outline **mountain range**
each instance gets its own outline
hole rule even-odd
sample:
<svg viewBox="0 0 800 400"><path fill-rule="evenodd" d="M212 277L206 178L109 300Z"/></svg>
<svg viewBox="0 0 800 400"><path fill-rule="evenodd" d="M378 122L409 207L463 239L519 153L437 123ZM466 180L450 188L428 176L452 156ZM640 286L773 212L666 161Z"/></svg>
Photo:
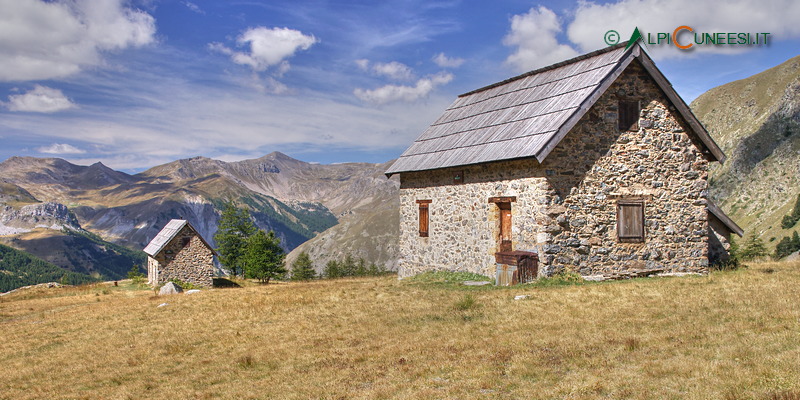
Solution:
<svg viewBox="0 0 800 400"><path fill-rule="evenodd" d="M385 209L397 196L399 181L387 179L383 174L388 164L349 163L326 165L306 163L276 152L257 159L228 163L201 157L181 160L158 166L133 176L113 170L100 163L81 167L57 158L12 157L0 164L0 234L3 242L73 271L94 272L86 269L87 260L63 254L76 246L68 240L80 233L93 233L108 241L137 251L142 249L171 218L187 219L212 245L222 205L228 200L248 209L258 228L275 231L287 252L341 222L347 225L354 217ZM370 257L375 254L365 248L372 244L365 241L364 246L348 246L346 250L355 256ZM130 268L130 263L125 267L100 274L109 279L121 278ZM312 251L321 267L329 255ZM389 260L387 256L370 260L386 265ZM331 249L331 258L343 256L337 249Z"/></svg>

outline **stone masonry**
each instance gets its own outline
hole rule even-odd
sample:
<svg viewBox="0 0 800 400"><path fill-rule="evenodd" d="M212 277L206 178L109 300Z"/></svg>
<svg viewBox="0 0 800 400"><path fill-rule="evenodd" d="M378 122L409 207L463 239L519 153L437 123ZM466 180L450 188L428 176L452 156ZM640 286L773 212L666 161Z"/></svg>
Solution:
<svg viewBox="0 0 800 400"><path fill-rule="evenodd" d="M213 252L190 226L186 225L181 230L155 257L148 257L148 278L153 286L161 285L174 279L200 286L213 286Z"/></svg>
<svg viewBox="0 0 800 400"><path fill-rule="evenodd" d="M542 164L531 158L401 174L400 277L411 276L425 271L441 269L472 272L493 276L495 271L494 253L498 251L499 209L488 198L498 196L516 196L511 205L513 250L537 251L540 259L540 277L566 270L586 275L617 272L632 269L663 269L670 272L708 272L709 228L706 206L708 162L686 131L690 129L638 61L634 61L567 135ZM644 200L645 238L644 243L620 243L616 237L617 201L627 199ZM620 131L618 127L618 104L619 100L638 101L641 107L638 131ZM429 200L429 237L420 237L418 231L418 200ZM463 170L463 183L454 184L453 175Z"/></svg>

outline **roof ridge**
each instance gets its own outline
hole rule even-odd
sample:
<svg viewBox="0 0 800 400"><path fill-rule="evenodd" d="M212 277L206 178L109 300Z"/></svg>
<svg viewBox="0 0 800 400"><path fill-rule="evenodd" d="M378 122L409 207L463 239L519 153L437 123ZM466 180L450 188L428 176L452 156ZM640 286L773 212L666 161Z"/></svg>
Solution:
<svg viewBox="0 0 800 400"><path fill-rule="evenodd" d="M544 72L555 69L602 54L618 49L627 45L627 41L618 44L590 52L576 57L534 70L509 78L505 80L488 85L462 94L458 96L459 98L471 95L497 87L502 86L517 80L521 79Z"/></svg>

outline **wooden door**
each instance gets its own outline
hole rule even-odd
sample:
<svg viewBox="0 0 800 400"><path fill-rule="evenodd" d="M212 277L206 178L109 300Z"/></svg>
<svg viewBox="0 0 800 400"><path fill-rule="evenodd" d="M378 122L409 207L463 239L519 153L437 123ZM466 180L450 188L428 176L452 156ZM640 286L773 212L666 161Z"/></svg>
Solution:
<svg viewBox="0 0 800 400"><path fill-rule="evenodd" d="M511 202L504 202L502 203L497 203L500 210L500 232L499 236L500 246L500 251L512 251L512 231Z"/></svg>

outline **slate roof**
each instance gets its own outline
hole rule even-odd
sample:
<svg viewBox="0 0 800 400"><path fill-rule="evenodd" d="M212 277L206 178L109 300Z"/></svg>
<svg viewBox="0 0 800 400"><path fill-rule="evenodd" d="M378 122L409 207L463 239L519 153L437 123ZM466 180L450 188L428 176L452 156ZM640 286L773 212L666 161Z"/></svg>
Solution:
<svg viewBox="0 0 800 400"><path fill-rule="evenodd" d="M173 238L187 225L191 228L204 244L216 254L212 247L205 241L188 221L179 219L172 219L151 241L144 249L143 251L152 257L156 257Z"/></svg>
<svg viewBox="0 0 800 400"><path fill-rule="evenodd" d="M704 128L646 53L636 44L626 51L624 43L616 45L511 78L459 96L452 104L400 157L386 172L387 176L402 172L427 170L505 160L534 157L540 164L633 60L637 59L660 87L689 125L703 152L712 160L724 162L725 156Z"/></svg>

